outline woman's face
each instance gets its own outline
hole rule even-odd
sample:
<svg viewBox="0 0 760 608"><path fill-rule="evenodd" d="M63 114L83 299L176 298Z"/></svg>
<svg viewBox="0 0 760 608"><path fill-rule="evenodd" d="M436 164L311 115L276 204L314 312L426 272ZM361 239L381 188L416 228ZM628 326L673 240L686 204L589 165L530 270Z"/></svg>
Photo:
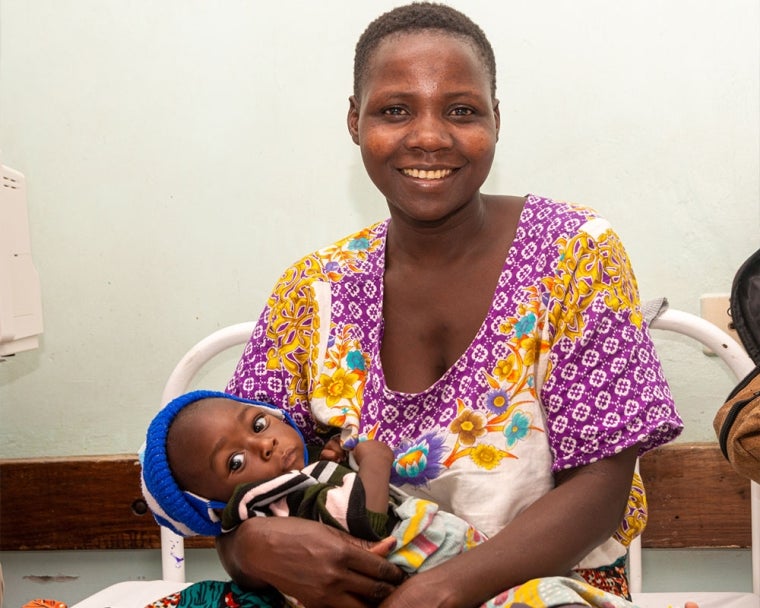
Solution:
<svg viewBox="0 0 760 608"><path fill-rule="evenodd" d="M204 399L194 410L178 415L170 427L167 444L167 454L172 471L180 487L206 498L227 502L238 484L268 480L287 472L304 466L304 444L298 432L286 422L274 416L266 409L223 398Z"/></svg>
<svg viewBox="0 0 760 608"><path fill-rule="evenodd" d="M499 129L498 102L492 98L490 75L473 45L465 39L438 32L418 32L391 36L381 42L368 63L368 70L362 81L359 98L351 97L347 124L353 140L360 146L363 160L370 178L387 199L392 216L406 218L414 222L436 222L461 209L477 195L491 168Z"/></svg>

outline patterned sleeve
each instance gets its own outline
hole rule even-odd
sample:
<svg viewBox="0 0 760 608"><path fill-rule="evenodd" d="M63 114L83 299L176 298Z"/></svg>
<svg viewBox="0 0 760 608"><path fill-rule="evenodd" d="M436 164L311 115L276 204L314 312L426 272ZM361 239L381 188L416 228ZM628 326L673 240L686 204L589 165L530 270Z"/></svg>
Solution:
<svg viewBox="0 0 760 608"><path fill-rule="evenodd" d="M316 307L309 279L311 269L318 267L315 259L306 258L284 273L271 294L226 388L228 393L273 404L289 412L309 443L315 440L315 433L308 406L308 395L311 372L311 352L318 333Z"/></svg>
<svg viewBox="0 0 760 608"><path fill-rule="evenodd" d="M548 325L549 358L541 395L547 417L547 428L554 460L553 471L584 465L615 454L637 443L640 454L675 438L682 429L682 422L676 410L656 352L641 313L637 283L622 243L606 221L597 218L586 223L577 234L561 240L557 273L549 282Z"/></svg>

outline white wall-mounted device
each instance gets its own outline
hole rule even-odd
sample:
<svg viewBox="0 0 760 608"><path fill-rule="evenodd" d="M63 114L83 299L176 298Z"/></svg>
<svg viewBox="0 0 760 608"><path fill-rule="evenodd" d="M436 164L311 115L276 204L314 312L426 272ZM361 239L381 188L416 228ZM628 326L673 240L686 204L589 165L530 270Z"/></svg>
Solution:
<svg viewBox="0 0 760 608"><path fill-rule="evenodd" d="M43 332L41 297L39 278L31 256L30 240L25 181L24 175L0 163L0 358L39 347L39 335Z"/></svg>

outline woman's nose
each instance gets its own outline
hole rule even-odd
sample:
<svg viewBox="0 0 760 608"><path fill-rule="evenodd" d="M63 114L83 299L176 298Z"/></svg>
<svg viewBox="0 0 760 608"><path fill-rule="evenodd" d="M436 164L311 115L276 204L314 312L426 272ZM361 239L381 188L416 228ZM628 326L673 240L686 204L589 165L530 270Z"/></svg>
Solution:
<svg viewBox="0 0 760 608"><path fill-rule="evenodd" d="M408 147L421 149L425 151L434 151L447 148L452 145L452 137L449 131L448 126L442 118L432 113L427 113L416 116L412 122L411 127L406 142Z"/></svg>

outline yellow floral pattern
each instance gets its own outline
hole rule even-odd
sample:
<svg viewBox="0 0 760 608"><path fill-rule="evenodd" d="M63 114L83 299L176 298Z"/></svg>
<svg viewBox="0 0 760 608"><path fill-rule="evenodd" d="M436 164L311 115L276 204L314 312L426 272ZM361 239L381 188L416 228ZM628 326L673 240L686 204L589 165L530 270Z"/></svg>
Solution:
<svg viewBox="0 0 760 608"><path fill-rule="evenodd" d="M360 262L366 261L368 255L383 244L376 239L369 240L372 226L318 252L304 258L286 271L268 301L269 316L265 334L271 344L267 352L267 368L273 370L284 368L290 380L287 389L291 403L306 401L310 392L312 379L316 376L317 364L313 356L320 339L320 318L310 285L316 281L338 281L347 273L361 272ZM352 326L344 326L333 348L328 351L326 366L337 370L341 366L346 367L346 358L352 350L361 352L357 341L350 338ZM341 396L347 396L353 388L350 399L357 398L348 407L357 414L357 420L364 374L345 372L340 378ZM317 380L318 394L326 397L328 381L322 374ZM330 398L330 406L334 408L338 404L333 391ZM334 418L336 423L346 418L343 413Z"/></svg>
<svg viewBox="0 0 760 608"><path fill-rule="evenodd" d="M624 518L614 536L622 545L628 547L633 540L641 534L646 526L648 515L646 496L643 482L639 474L635 472Z"/></svg>
<svg viewBox="0 0 760 608"><path fill-rule="evenodd" d="M606 304L612 311L626 310L631 323L639 329L643 320L638 304L638 287L624 248L619 238L613 231L608 229L596 239L585 232L580 232L571 238L560 238L557 243L561 253L557 274L553 277L545 279L544 283L550 291L552 306L549 312L549 323L556 328L556 333L572 339L581 339L585 325L584 314L601 293Z"/></svg>

